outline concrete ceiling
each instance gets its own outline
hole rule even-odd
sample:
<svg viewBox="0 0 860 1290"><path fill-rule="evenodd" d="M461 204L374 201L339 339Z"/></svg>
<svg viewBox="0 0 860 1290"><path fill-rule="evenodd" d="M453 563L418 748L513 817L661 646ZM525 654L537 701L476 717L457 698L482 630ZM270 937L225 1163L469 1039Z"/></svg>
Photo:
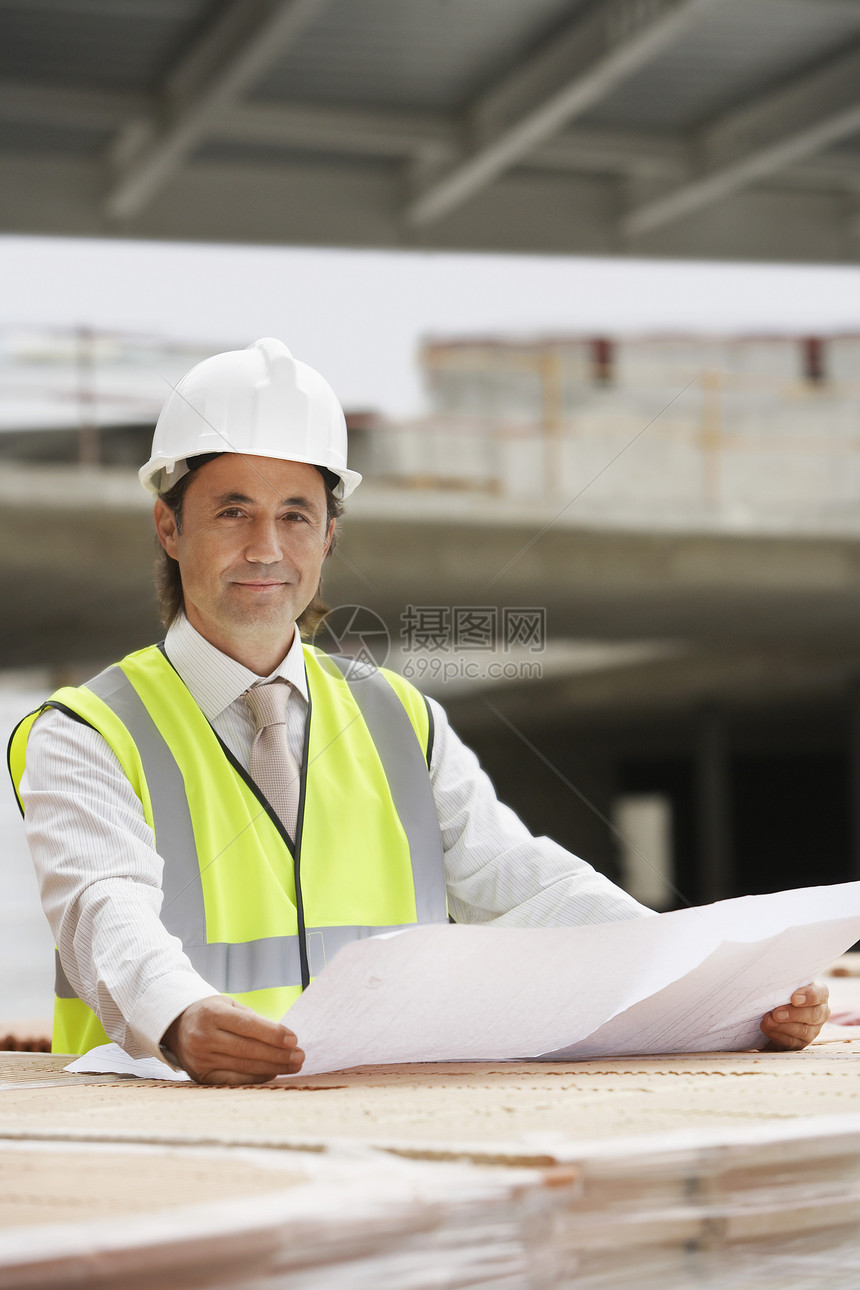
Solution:
<svg viewBox="0 0 860 1290"><path fill-rule="evenodd" d="M840 0L0 0L0 231L300 244L855 262L860 258L860 2Z"/></svg>

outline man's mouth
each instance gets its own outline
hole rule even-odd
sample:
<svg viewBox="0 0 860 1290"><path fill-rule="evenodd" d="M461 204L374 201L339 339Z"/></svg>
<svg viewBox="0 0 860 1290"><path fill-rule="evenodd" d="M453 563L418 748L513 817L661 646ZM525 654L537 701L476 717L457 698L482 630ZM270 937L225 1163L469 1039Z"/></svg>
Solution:
<svg viewBox="0 0 860 1290"><path fill-rule="evenodd" d="M257 589L263 589L290 585L284 580L260 580L257 579L253 580L235 580L235 585Z"/></svg>

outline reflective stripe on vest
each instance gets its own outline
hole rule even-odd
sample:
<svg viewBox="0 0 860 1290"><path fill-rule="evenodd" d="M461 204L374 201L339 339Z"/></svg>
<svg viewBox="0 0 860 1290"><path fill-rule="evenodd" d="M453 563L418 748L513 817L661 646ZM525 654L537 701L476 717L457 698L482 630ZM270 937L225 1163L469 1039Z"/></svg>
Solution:
<svg viewBox="0 0 860 1290"><path fill-rule="evenodd" d="M194 833L182 775L170 749L128 677L119 666L112 666L86 684L120 719L137 746L149 789L156 840L170 837L171 864L164 865L161 921L169 932L179 938L196 971L219 992L233 994L302 984L299 936L267 937L236 943L207 943L204 900ZM409 848L418 922L446 922L447 913L441 840L426 762L407 713L390 683L376 670L355 665L351 660L326 659L324 665L334 663L345 679L373 738ZM412 924L375 926L307 927L306 942L310 975L317 975L340 948L351 942ZM57 997L77 998L57 959Z"/></svg>
<svg viewBox="0 0 860 1290"><path fill-rule="evenodd" d="M284 986L300 986L302 982L298 936L264 938L242 943L217 943L189 946L185 951L199 974L223 993L237 994ZM398 926L365 927L349 926L305 929L311 976L319 975L330 959L346 944L378 934L398 931L415 924L405 924ZM60 999L77 999L77 994L67 978L58 954L55 949L55 996Z"/></svg>
<svg viewBox="0 0 860 1290"><path fill-rule="evenodd" d="M427 763L402 704L390 685L376 669L358 664L354 660L329 656L327 660L337 666L344 676L365 720L384 769L395 806L408 840L412 859L417 918L418 922L447 922L447 902L438 880L442 858L438 819L427 772Z"/></svg>

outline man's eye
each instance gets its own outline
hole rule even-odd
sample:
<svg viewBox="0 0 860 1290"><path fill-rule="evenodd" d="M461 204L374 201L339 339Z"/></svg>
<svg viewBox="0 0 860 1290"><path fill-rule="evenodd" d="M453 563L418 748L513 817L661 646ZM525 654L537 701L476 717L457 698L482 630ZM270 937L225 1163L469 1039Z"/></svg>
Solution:
<svg viewBox="0 0 860 1290"><path fill-rule="evenodd" d="M230 518L234 518L239 517L242 513L240 509L236 507L231 507L223 510L220 514L221 517Z"/></svg>

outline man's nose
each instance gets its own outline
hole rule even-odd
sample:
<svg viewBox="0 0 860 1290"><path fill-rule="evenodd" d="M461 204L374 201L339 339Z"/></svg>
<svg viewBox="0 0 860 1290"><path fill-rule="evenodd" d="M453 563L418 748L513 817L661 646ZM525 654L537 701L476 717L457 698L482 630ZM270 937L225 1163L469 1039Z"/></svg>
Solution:
<svg viewBox="0 0 860 1290"><path fill-rule="evenodd" d="M252 528L246 548L246 559L255 563L271 564L280 562L283 557L282 535L279 531L277 521L263 518L258 518Z"/></svg>

